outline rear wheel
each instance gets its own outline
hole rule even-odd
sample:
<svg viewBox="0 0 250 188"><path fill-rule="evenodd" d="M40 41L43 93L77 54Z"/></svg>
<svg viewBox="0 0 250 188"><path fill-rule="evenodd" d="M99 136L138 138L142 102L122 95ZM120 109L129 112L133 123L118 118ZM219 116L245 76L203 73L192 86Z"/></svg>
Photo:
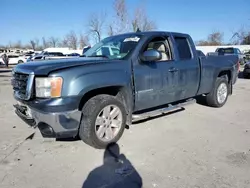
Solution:
<svg viewBox="0 0 250 188"><path fill-rule="evenodd" d="M87 144L95 148L102 149L106 148L107 145L114 143L118 141L122 135L124 131L126 119L126 112L123 103L114 97L109 95L97 95L86 102L82 110L82 118L79 131L79 135L82 140Z"/></svg>
<svg viewBox="0 0 250 188"><path fill-rule="evenodd" d="M210 93L206 96L206 101L209 106L214 107L223 107L226 102L228 98L229 92L229 86L227 77L218 77L216 80L214 87Z"/></svg>

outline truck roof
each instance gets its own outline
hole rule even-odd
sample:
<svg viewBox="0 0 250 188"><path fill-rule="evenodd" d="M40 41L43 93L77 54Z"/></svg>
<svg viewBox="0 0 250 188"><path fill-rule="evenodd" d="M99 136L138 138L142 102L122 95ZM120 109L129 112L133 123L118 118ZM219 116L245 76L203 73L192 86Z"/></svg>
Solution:
<svg viewBox="0 0 250 188"><path fill-rule="evenodd" d="M137 35L142 35L146 36L157 35L165 34L170 35L187 36L189 35L185 33L174 32L168 31L167 31L145 31L141 32L132 32L121 34L116 35L119 36L134 35L132 34Z"/></svg>

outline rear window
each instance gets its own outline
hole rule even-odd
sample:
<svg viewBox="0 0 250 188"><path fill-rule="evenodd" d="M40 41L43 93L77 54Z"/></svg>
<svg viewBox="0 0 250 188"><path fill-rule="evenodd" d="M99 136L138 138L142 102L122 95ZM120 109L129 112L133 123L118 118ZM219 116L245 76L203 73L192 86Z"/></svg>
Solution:
<svg viewBox="0 0 250 188"><path fill-rule="evenodd" d="M175 40L177 47L179 55L179 58L183 60L187 59L191 59L192 57L192 56L189 45L187 38L183 37L175 37Z"/></svg>
<svg viewBox="0 0 250 188"><path fill-rule="evenodd" d="M63 53L57 52L48 52L48 54L46 55L53 56L64 56Z"/></svg>
<svg viewBox="0 0 250 188"><path fill-rule="evenodd" d="M8 55L8 58L18 58L20 56L14 55Z"/></svg>
<svg viewBox="0 0 250 188"><path fill-rule="evenodd" d="M232 54L234 53L234 49L232 48L221 48L217 49L218 54L219 53L223 53Z"/></svg>
<svg viewBox="0 0 250 188"><path fill-rule="evenodd" d="M198 50L197 49L197 53L199 57L204 57L205 55L202 51Z"/></svg>

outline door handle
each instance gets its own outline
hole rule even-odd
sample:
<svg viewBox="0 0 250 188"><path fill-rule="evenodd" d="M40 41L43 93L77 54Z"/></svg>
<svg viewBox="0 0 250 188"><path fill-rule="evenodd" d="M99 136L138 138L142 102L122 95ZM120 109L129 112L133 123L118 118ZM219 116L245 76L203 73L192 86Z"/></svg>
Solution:
<svg viewBox="0 0 250 188"><path fill-rule="evenodd" d="M167 71L172 72L177 72L179 70L175 68L171 68Z"/></svg>

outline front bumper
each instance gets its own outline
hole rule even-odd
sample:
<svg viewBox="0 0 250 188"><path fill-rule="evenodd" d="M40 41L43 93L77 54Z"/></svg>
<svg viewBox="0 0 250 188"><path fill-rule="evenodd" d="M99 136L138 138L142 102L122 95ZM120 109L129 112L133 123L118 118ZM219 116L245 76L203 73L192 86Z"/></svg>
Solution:
<svg viewBox="0 0 250 188"><path fill-rule="evenodd" d="M51 99L47 100L36 101L23 103L23 101L18 101L18 105L14 105L16 114L26 123L32 127L38 127L43 137L58 138L64 138L73 137L77 136L80 123L81 119L81 112L76 108L70 109L75 105L71 103L75 100L69 99ZM71 105L62 105L69 102L70 101Z"/></svg>

